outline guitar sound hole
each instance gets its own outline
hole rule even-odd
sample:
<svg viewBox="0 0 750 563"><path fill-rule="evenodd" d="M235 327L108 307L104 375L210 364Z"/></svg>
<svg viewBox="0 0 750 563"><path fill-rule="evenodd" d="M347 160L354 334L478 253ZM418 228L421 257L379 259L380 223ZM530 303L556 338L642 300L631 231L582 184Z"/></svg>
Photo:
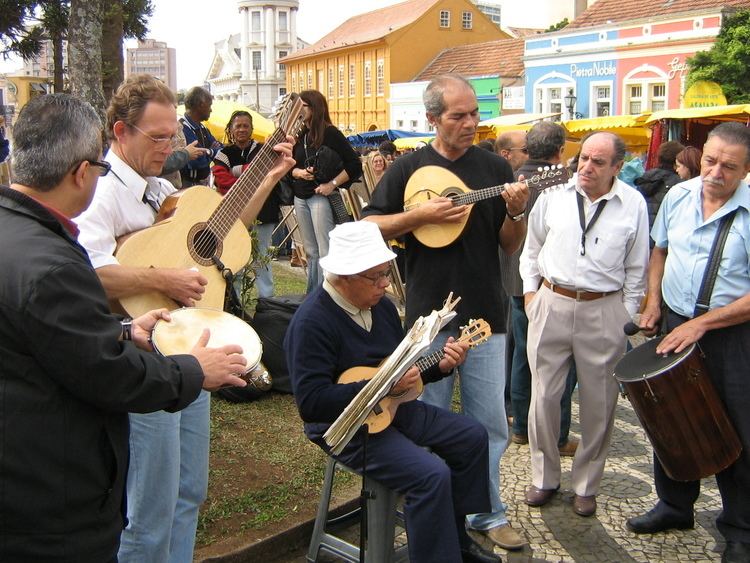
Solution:
<svg viewBox="0 0 750 563"><path fill-rule="evenodd" d="M198 263L205 266L213 265L212 257L216 256L220 256L222 252L222 248L221 241L207 228L205 223L193 226L188 236L189 240L188 246L190 250L191 257Z"/></svg>

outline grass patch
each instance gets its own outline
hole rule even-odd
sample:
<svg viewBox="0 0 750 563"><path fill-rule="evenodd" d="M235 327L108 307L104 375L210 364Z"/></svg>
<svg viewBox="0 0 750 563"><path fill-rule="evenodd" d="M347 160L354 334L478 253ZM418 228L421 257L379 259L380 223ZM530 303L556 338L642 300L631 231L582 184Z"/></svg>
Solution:
<svg viewBox="0 0 750 563"><path fill-rule="evenodd" d="M196 544L199 549L228 538L260 536L277 528L283 521L285 525L313 516L317 506L326 460L325 454L304 436L301 420L292 396L272 393L250 403L233 404L212 396L211 411L211 442L208 497L200 512ZM302 269L291 269L273 261L276 295L299 294L305 292L306 278ZM347 472L338 472L333 494L349 494L348 490L358 491L358 479ZM254 310L258 295L252 291L249 310Z"/></svg>

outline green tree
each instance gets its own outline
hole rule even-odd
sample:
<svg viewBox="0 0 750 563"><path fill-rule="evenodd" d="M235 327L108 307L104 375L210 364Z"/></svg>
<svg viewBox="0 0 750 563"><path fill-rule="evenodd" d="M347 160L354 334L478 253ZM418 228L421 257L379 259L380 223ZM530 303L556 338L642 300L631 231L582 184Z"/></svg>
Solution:
<svg viewBox="0 0 750 563"><path fill-rule="evenodd" d="M750 102L750 44L747 40L750 35L750 10L741 10L726 17L715 42L710 50L696 53L694 57L688 58L689 70L687 80L688 87L697 81L703 80L712 81L720 84L729 104L745 104Z"/></svg>
<svg viewBox="0 0 750 563"><path fill-rule="evenodd" d="M53 76L54 92L62 92L64 88L63 43L67 36L67 31L69 23L69 0L45 0L40 3L41 10L40 23L46 37L51 40L53 47L53 63L54 65Z"/></svg>
<svg viewBox="0 0 750 563"><path fill-rule="evenodd" d="M564 18L564 19L557 23L552 25L543 31L546 32L550 32L557 31L566 27L569 23L569 22L568 18Z"/></svg>
<svg viewBox="0 0 750 563"><path fill-rule="evenodd" d="M34 16L34 12L38 2L34 0L0 0L0 53L5 59L14 54L20 56L25 60L30 60L40 51L43 32L38 26L31 26Z"/></svg>

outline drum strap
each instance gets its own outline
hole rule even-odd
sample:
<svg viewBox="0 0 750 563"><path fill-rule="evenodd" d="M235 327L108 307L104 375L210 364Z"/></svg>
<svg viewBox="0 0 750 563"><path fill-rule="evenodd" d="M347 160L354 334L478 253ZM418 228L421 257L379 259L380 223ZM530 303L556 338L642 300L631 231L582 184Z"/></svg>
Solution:
<svg viewBox="0 0 750 563"><path fill-rule="evenodd" d="M719 267L724 246L736 212L735 209L720 219L716 234L713 243L699 293L693 316L696 317L705 313L709 310L709 304L718 272Z"/></svg>

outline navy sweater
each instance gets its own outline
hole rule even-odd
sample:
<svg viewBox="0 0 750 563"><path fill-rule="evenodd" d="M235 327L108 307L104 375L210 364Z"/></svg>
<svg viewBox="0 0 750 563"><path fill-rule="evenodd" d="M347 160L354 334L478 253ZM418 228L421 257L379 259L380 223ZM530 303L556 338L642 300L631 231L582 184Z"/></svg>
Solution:
<svg viewBox="0 0 750 563"><path fill-rule="evenodd" d="M312 440L318 439L365 385L367 381L345 384L336 384L341 373L354 366L376 366L396 348L403 338L404 332L394 305L385 297L372 308L372 327L369 333L354 322L346 312L337 305L323 288L319 287L306 298L290 322L284 342L285 353L295 398L301 417L305 423L305 434ZM444 376L436 366L423 374L423 380L430 381Z"/></svg>

